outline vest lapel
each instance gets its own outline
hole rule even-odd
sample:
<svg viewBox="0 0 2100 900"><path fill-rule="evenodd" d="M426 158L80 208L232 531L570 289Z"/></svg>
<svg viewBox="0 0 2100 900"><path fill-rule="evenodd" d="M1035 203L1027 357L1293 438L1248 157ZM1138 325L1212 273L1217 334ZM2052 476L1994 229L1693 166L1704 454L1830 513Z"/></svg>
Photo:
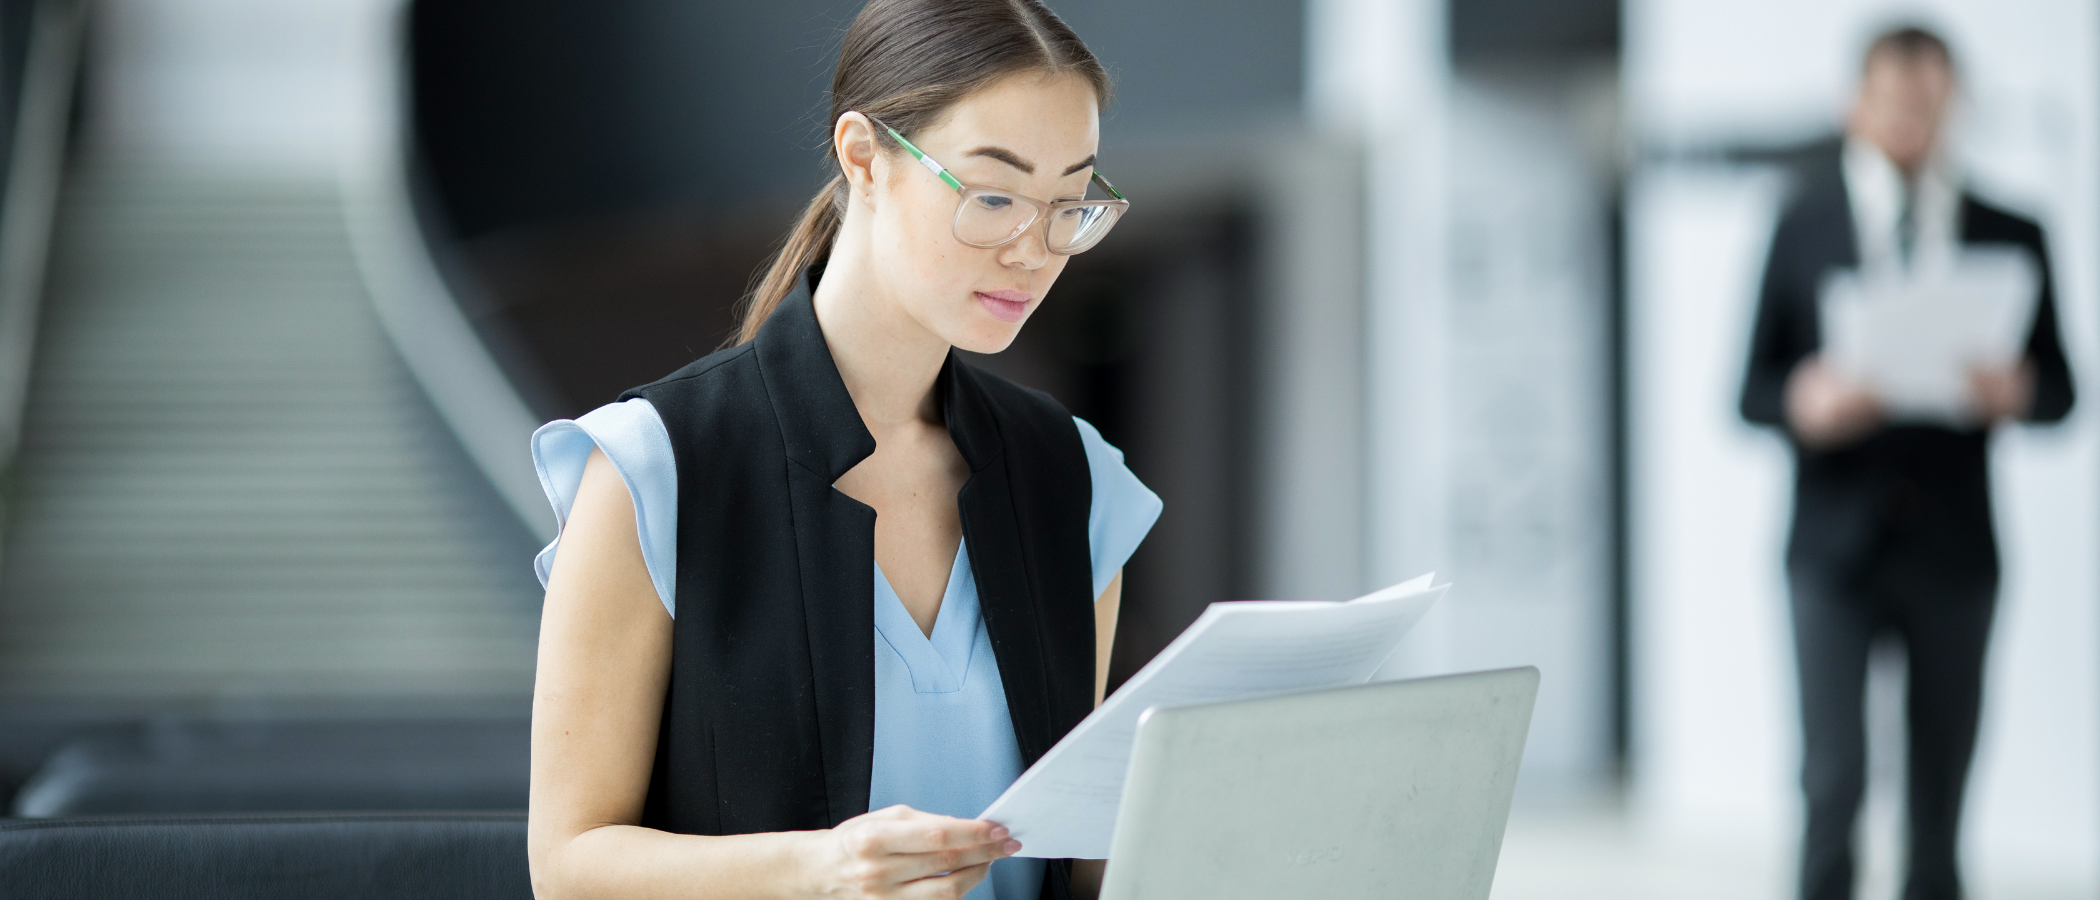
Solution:
<svg viewBox="0 0 2100 900"><path fill-rule="evenodd" d="M679 474L679 574L671 676L644 822L678 833L731 834L824 828L866 811L874 756L873 511L832 487L875 449L828 352L806 284L786 299L754 341L712 355L626 395L647 397L670 431ZM1087 527L1091 490L1083 443L1068 413L1049 398L978 371L951 355L938 386L948 427L972 474L959 496L963 529L1020 750L1030 763L1088 712L1094 666ZM1064 897L1063 869L1053 863L1045 900Z"/></svg>
<svg viewBox="0 0 2100 900"><path fill-rule="evenodd" d="M942 375L945 414L950 433L972 472L958 497L959 510L987 631L995 652L1013 726L1026 765L1034 762L1053 744L1050 689L1044 666L1046 655L1028 568L1028 555L1017 524L1017 512L1007 470L1008 460L995 420L971 369L958 364L952 353Z"/></svg>
<svg viewBox="0 0 2100 900"><path fill-rule="evenodd" d="M874 740L873 584L874 510L833 488L835 481L874 452L875 446L847 392L818 325L807 279L772 315L756 339L759 368L781 428L808 639L826 792L833 824L867 811ZM950 356L939 383L949 432L972 472L957 501L988 635L993 645L1019 747L1026 763L1034 763L1063 732L1056 724L1039 599L1033 590L1030 562L998 423L973 371Z"/></svg>
<svg viewBox="0 0 2100 900"><path fill-rule="evenodd" d="M807 280L779 306L755 339L760 371L781 430L812 672L810 682L817 712L824 781L832 825L867 811L874 741L873 582L874 510L836 490L832 484L876 449L831 358L814 313Z"/></svg>

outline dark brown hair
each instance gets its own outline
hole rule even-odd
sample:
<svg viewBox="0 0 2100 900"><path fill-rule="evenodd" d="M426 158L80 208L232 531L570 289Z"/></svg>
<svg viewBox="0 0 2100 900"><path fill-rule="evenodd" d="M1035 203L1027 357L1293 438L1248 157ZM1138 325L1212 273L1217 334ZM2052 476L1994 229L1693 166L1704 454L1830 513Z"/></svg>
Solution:
<svg viewBox="0 0 2100 900"><path fill-rule="evenodd" d="M1931 30L1915 25L1905 25L1883 31L1871 41L1862 57L1862 72L1884 53L1908 64L1928 56L1934 57L1951 71L1954 67L1953 55L1947 42Z"/></svg>
<svg viewBox="0 0 2100 900"><path fill-rule="evenodd" d="M934 125L953 104L1004 76L1021 72L1076 73L1089 81L1102 105L1108 102L1111 82L1102 66L1075 33L1039 0L870 0L847 30L830 93L832 113L827 121L827 165L835 168L829 136L839 117L849 111L860 111L907 136ZM834 174L806 208L744 303L736 343L748 342L808 268L828 256L848 203L848 186L843 174ZM893 143L878 138L879 146L894 150Z"/></svg>

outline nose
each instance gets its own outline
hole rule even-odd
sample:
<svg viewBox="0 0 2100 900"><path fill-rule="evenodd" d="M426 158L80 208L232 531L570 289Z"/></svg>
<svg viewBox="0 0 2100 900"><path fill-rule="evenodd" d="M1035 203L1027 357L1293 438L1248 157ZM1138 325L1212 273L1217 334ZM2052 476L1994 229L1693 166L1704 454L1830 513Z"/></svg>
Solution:
<svg viewBox="0 0 2100 900"><path fill-rule="evenodd" d="M1028 270L1036 270L1046 265L1051 255L1047 247L1047 216L1040 216L1018 236L1000 248L1000 260L1003 265L1016 266Z"/></svg>

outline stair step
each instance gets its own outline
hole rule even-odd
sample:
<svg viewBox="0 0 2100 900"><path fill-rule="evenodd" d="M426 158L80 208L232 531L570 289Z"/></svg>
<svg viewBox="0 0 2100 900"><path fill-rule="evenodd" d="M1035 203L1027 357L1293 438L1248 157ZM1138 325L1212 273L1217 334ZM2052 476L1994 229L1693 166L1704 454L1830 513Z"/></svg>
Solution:
<svg viewBox="0 0 2100 900"><path fill-rule="evenodd" d="M465 462L379 328L353 256L335 183L168 169L131 161L88 161L71 173L63 190L48 290L0 558L0 701L95 700L209 702L214 698L388 697L521 698L530 692L538 588L530 573L531 544Z"/></svg>

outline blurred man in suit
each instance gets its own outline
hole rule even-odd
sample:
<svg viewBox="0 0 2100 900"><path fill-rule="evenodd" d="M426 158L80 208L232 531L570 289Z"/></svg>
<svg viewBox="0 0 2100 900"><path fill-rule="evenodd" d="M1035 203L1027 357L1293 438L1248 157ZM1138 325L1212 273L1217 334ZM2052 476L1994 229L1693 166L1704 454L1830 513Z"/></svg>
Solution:
<svg viewBox="0 0 2100 900"><path fill-rule="evenodd" d="M1885 635L1902 640L1908 656L1908 900L1954 900L1962 895L1956 856L1960 811L1978 725L1984 663L1999 574L1986 464L1989 430L2000 421L2059 421L2073 405L2073 387L2059 339L2044 237L2036 223L1988 205L1965 192L1943 146L1943 127L1957 88L1957 70L1947 45L1927 30L1906 28L1884 33L1870 44L1841 150L1813 166L1782 215L1768 253L1741 407L1747 420L1784 428L1796 456L1795 514L1787 553L1804 738L1803 786L1808 807L1799 886L1803 900L1850 900L1854 878L1853 832L1867 776L1862 698L1870 644ZM1820 359L1819 287L1834 269L1899 272L1978 243L2023 248L2039 267L2040 292L2022 360L2011 366L1970 371L1967 425L1923 424L1888 418L1873 392Z"/></svg>

